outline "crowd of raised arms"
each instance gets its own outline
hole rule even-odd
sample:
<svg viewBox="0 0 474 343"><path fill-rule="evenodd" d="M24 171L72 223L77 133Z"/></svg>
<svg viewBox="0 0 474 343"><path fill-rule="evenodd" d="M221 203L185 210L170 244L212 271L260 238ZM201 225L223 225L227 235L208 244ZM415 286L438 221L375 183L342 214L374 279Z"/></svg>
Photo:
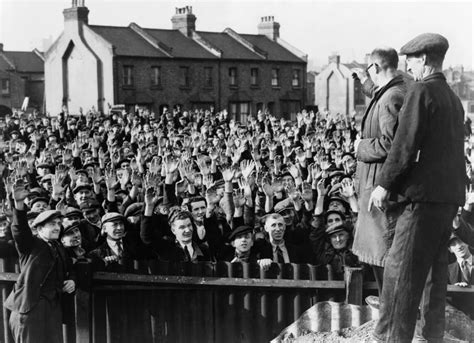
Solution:
<svg viewBox="0 0 474 343"><path fill-rule="evenodd" d="M124 111L106 115L93 111L78 115L69 115L66 110L56 117L23 115L16 113L1 120L0 131L3 148L0 160L2 212L0 216L0 251L3 257L17 254L10 229L15 203L24 202L30 229L35 234L38 215L47 210L57 210L61 223L60 241L74 262L89 260L97 270L123 271L124 260L207 261L256 262L265 270L273 263L307 263L324 266L330 265L335 279L342 279L344 266L360 266L358 259L351 251L354 224L358 213L355 145L358 139L355 117L302 110L293 122L262 112L248 118L244 124L231 119L226 112L165 110L159 115L137 108L129 113ZM470 192L465 207L452 225L469 229L474 198ZM471 177L471 131L466 124L466 155L467 175Z"/></svg>

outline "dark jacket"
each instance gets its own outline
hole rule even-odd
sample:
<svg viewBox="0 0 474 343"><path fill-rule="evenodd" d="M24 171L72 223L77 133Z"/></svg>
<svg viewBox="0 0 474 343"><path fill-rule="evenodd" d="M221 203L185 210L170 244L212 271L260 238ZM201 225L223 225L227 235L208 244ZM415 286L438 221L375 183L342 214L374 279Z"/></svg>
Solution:
<svg viewBox="0 0 474 343"><path fill-rule="evenodd" d="M426 77L419 82L414 82L410 87L399 115L399 125L390 151L383 167L377 179L376 183L392 193L401 195L414 202L430 202L463 205L465 201L465 183L466 175L464 159L464 112L461 102L448 85L443 73L436 73Z"/></svg>
<svg viewBox="0 0 474 343"><path fill-rule="evenodd" d="M19 256L20 268L20 275L4 305L9 310L18 312L23 314L27 313L38 303L41 293L41 287L54 267L55 259L52 250L46 242L39 238L33 235L27 221L26 211L19 211L14 208L13 212L12 233ZM70 259L66 255L64 248L58 242L57 249L60 263L63 264L64 275L61 275L62 280L59 281L61 285L63 280L75 279Z"/></svg>
<svg viewBox="0 0 474 343"><path fill-rule="evenodd" d="M307 263L306 258L307 255L304 250L303 246L299 246L286 241L285 242L285 246L288 252L290 263ZM260 250L263 256L269 256L265 258L273 259L273 245L267 240L261 239L256 241L256 243ZM276 263L279 261L272 261Z"/></svg>

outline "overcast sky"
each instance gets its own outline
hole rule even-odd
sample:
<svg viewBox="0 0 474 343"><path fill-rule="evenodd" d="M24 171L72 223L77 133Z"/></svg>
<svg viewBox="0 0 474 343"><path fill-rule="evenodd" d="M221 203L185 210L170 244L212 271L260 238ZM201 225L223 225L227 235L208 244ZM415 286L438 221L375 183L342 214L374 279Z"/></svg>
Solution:
<svg viewBox="0 0 474 343"><path fill-rule="evenodd" d="M398 49L411 38L423 32L435 32L443 34L451 44L446 57L445 66L462 64L469 69L473 67L473 0L453 1L383 1L371 2L363 1L276 0L272 1L254 0L189 1L141 0L84 0L89 10L89 24L101 25L124 26L134 22L145 28L171 29L171 17L175 12L175 7L191 5L197 18L196 26L199 31L223 31L227 26L240 33L257 33L257 25L261 17L271 15L281 24L280 37L309 55L310 62L309 69L325 64L329 55L334 52L340 53L342 61L347 62L354 60L363 61L364 55L376 46L385 45ZM70 7L72 0L0 0L0 42L4 43L4 50L30 50L34 48L43 49L43 39L50 37L55 40L63 29L62 9Z"/></svg>

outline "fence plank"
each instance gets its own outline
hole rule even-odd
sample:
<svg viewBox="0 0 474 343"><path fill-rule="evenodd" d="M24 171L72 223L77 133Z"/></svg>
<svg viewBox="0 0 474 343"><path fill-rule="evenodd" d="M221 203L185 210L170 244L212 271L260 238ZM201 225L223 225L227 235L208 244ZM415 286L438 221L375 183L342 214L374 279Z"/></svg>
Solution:
<svg viewBox="0 0 474 343"><path fill-rule="evenodd" d="M358 268L346 267L345 270L346 292L346 303L351 304L358 305L362 305L363 285L363 275L362 268Z"/></svg>

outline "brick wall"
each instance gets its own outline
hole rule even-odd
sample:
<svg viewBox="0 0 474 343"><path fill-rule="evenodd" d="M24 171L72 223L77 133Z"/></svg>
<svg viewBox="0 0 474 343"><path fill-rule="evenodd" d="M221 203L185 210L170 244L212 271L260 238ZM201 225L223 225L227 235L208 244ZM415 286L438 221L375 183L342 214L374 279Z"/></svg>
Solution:
<svg viewBox="0 0 474 343"><path fill-rule="evenodd" d="M139 102L147 102L156 113L164 103L170 107L179 104L187 108L191 108L193 102L200 99L204 101L213 100L216 109L229 109L229 99L250 98L250 112L256 114L257 104L261 103L266 107L270 101L275 103L275 114L280 114L282 109L281 97L288 97L288 91L295 102L299 102L301 107L305 106L306 78L306 64L268 62L196 60L159 60L143 58L128 58L122 57L116 59L115 65L114 80L116 103ZM133 66L134 82L133 87L123 86L123 66ZM153 87L151 83L152 66L161 66L161 87ZM189 75L190 83L189 87L181 87L180 82L180 67L189 67ZM279 68L280 87L271 87L271 68ZM251 68L259 68L259 83L257 87L251 86L250 81ZM293 69L300 69L300 87L292 88L292 81ZM212 87L206 87L204 68L212 66ZM229 71L232 67L237 69L237 86L229 86Z"/></svg>

